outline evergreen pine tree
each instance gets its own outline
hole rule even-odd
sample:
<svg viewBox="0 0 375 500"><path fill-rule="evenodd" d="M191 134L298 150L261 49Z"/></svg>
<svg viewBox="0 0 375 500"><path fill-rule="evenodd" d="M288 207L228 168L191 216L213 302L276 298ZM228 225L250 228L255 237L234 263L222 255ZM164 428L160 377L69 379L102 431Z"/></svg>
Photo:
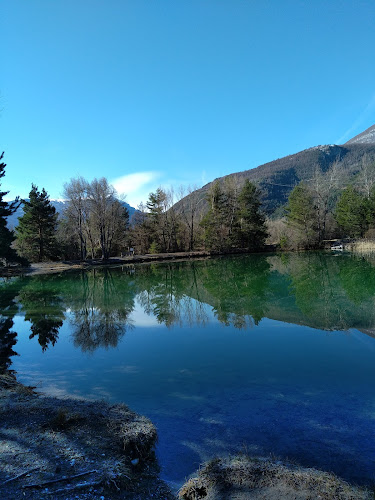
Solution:
<svg viewBox="0 0 375 500"><path fill-rule="evenodd" d="M220 183L216 181L211 187L208 193L209 210L203 218L200 224L204 229L204 239L206 248L212 250L223 250L229 246L228 236L227 211L227 206L225 193Z"/></svg>
<svg viewBox="0 0 375 500"><path fill-rule="evenodd" d="M286 214L289 225L296 230L299 238L299 244L307 248L311 248L316 246L318 240L317 225L317 211L312 194L304 183L299 183L291 192L288 199L288 203L286 209Z"/></svg>
<svg viewBox="0 0 375 500"><path fill-rule="evenodd" d="M146 204L149 214L147 221L147 226L151 242L149 251L151 253L166 252L166 238L165 227L164 206L166 199L166 193L160 188L158 188L155 193L149 193L149 199Z"/></svg>
<svg viewBox="0 0 375 500"><path fill-rule="evenodd" d="M16 252L11 246L11 245L15 238L13 232L7 228L7 218L15 212L20 204L18 198L13 202L9 204L2 199L9 193L5 191L0 191L0 265L6 265L9 263L22 262ZM6 164L2 161L4 154L3 152L0 156L0 179L4 178Z"/></svg>
<svg viewBox="0 0 375 500"><path fill-rule="evenodd" d="M51 204L47 193L43 188L40 193L37 187L33 183L29 196L29 201L24 200L23 210L25 214L19 220L19 224L16 229L17 239L17 246L21 254L31 260L40 262L44 260L56 258L56 241L55 236L56 232L57 216L55 208Z"/></svg>
<svg viewBox="0 0 375 500"><path fill-rule="evenodd" d="M260 193L256 186L247 179L238 197L238 209L235 234L235 238L236 244L253 250L263 248L267 234L265 222L265 217L261 211Z"/></svg>
<svg viewBox="0 0 375 500"><path fill-rule="evenodd" d="M346 234L351 237L362 237L368 227L368 207L369 203L368 200L351 186L348 186L342 193L336 205L335 217L338 224Z"/></svg>

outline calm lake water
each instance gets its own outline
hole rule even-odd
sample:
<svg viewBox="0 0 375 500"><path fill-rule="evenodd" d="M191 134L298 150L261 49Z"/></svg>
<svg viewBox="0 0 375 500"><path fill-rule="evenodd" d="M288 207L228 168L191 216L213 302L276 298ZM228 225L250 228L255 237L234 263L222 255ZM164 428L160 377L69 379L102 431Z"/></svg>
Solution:
<svg viewBox="0 0 375 500"><path fill-rule="evenodd" d="M0 283L0 326L1 370L15 369L21 382L37 386L44 392L56 395L73 395L124 403L149 418L157 425L159 437L157 453L162 471L161 476L176 487L205 460L213 456L245 451L253 455L266 456L272 455L334 472L348 480L369 485L375 480L375 265L370 261L350 255L304 254L239 256L178 263L141 265L5 280Z"/></svg>

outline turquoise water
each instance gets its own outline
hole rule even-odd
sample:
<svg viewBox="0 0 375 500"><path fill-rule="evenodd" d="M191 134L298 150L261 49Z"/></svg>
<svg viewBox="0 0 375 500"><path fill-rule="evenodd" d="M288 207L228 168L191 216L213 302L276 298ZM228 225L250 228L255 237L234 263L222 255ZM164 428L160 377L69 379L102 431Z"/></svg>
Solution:
<svg viewBox="0 0 375 500"><path fill-rule="evenodd" d="M253 455L274 456L334 472L348 480L369 485L374 481L375 447L375 307L375 268L371 261L345 255L315 254L238 256L180 263L143 265L13 279L0 283L0 308L1 368L16 370L21 382L36 385L44 392L60 395L73 395L124 403L148 417L157 425L159 438L157 453L163 478L177 486L205 460L213 456L244 451Z"/></svg>

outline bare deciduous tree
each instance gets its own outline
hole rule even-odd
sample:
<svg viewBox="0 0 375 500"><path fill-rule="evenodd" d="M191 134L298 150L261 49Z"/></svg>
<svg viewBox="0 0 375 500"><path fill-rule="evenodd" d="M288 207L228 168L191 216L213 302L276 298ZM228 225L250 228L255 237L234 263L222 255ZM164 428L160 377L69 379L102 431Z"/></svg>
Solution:
<svg viewBox="0 0 375 500"><path fill-rule="evenodd" d="M375 163L370 161L369 157L366 153L362 158L359 179L360 188L364 193L366 199L370 199L372 189L375 183Z"/></svg>
<svg viewBox="0 0 375 500"><path fill-rule="evenodd" d="M81 260L85 260L87 252L86 236L85 231L87 219L87 190L88 184L86 180L81 177L75 179L71 179L69 183L64 183L63 197L69 201L65 211L65 216L71 221L72 225L70 226L73 231L77 231L79 239L80 255Z"/></svg>
<svg viewBox="0 0 375 500"><path fill-rule="evenodd" d="M87 248L90 247L91 258L94 258L97 246L101 251L103 259L108 259L115 240L119 241L123 238L128 221L128 213L126 208L122 206L117 197L117 193L105 178L95 179L90 183L80 177L72 180L64 186L64 197L69 201L65 213L65 217L68 222L67 226L70 230L71 235L78 234L80 257L83 261L87 255Z"/></svg>
<svg viewBox="0 0 375 500"><path fill-rule="evenodd" d="M117 198L117 194L114 188L108 182L105 177L100 179L95 179L87 186L87 200L90 212L90 222L97 231L102 255L102 259L106 260L109 258L114 238L119 231L125 231L128 219L127 211L120 203Z"/></svg>
<svg viewBox="0 0 375 500"><path fill-rule="evenodd" d="M186 189L181 185L178 192L180 199L179 203L181 214L182 220L186 225L188 229L188 248L190 251L194 250L196 242L199 226L197 221L199 210L201 203L205 201L205 197L199 198L197 195L198 186L194 185L194 186L189 185Z"/></svg>
<svg viewBox="0 0 375 500"><path fill-rule="evenodd" d="M327 237L327 223L334 210L335 202L339 185L339 162L337 159L325 173L322 172L319 166L315 167L314 175L310 184L315 204L317 215L316 219L319 243Z"/></svg>

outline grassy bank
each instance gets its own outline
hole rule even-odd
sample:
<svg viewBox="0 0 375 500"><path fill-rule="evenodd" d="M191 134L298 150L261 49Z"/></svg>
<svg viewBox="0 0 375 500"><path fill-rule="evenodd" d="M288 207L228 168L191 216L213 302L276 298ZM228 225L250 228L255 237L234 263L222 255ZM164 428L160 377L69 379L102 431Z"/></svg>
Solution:
<svg viewBox="0 0 375 500"><path fill-rule="evenodd" d="M34 500L43 498L61 500L90 500L102 498L136 500L172 500L176 498L158 476L159 470L154 454L154 447L157 437L155 428L149 420L131 411L124 405L112 405L102 402L68 398L46 397L19 383L11 375L1 375L0 380L0 430L2 437L0 444L0 498ZM307 500L369 500L374 498L374 492L352 486L329 473L277 461L243 456L238 458L215 459L203 466L198 473L184 484L179 493L179 500L238 500L257 499L278 500L282 499Z"/></svg>
<svg viewBox="0 0 375 500"><path fill-rule="evenodd" d="M12 376L4 375L0 377L0 429L2 437L0 444L0 499L38 499L42 498L65 499L96 499L100 498L144 500L150 498L150 492L156 500L166 500L174 498L167 487L158 477L158 468L153 451L157 436L155 427L148 419L133 412L124 405L112 405L102 402L91 402L79 399L46 397L35 393L32 389L18 383Z"/></svg>
<svg viewBox="0 0 375 500"><path fill-rule="evenodd" d="M374 498L374 493L369 491L352 486L330 473L300 467L278 461L274 462L266 459L258 459L242 456L242 457L213 460L202 467L196 476L188 480L180 490L179 495L180 500L246 500L250 499L257 500L279 500L283 499L304 500L369 500Z"/></svg>
<svg viewBox="0 0 375 500"><path fill-rule="evenodd" d="M345 249L347 249L355 253L364 254L374 254L375 252L375 239L359 239L353 241L346 246Z"/></svg>

